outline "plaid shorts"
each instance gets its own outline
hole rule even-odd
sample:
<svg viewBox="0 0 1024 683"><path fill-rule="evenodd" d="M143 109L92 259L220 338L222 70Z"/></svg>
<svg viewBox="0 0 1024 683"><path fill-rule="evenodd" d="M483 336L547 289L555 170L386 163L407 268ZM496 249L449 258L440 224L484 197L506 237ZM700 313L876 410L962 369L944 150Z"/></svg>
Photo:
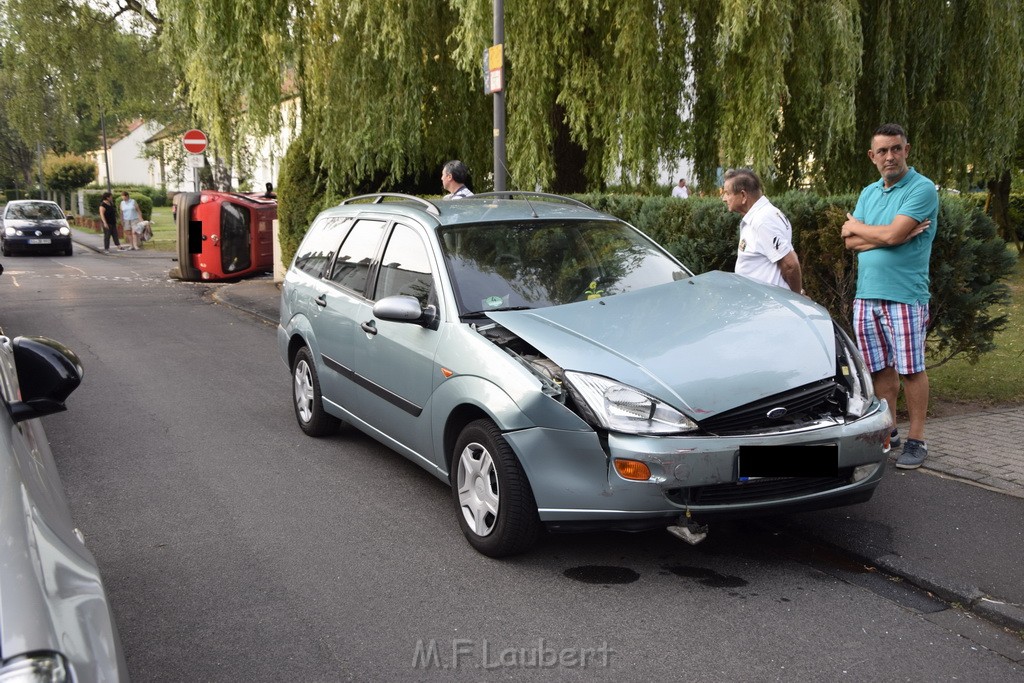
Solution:
<svg viewBox="0 0 1024 683"><path fill-rule="evenodd" d="M900 375L914 374L925 370L925 341L929 319L929 308L927 304L911 304L875 299L854 299L853 324L858 346L870 372L874 373L893 366Z"/></svg>

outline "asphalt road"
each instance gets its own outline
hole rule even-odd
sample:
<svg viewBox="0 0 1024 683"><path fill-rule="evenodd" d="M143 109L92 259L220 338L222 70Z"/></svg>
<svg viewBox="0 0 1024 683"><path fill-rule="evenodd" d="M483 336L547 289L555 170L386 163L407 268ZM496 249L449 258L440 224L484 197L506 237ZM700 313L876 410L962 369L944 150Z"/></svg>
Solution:
<svg viewBox="0 0 1024 683"><path fill-rule="evenodd" d="M168 260L78 251L74 257L8 257L0 283L0 323L6 335L39 334L63 341L78 353L86 370L84 384L69 400L70 411L44 419L76 518L103 570L133 677L137 681L358 681L547 679L554 680L984 680L1021 680L1019 641L935 599L770 524L720 524L699 547L682 544L665 533L550 536L528 555L499 562L476 554L461 537L447 488L411 463L351 429L319 441L304 436L293 422L288 371L277 355L274 328L244 313L212 302L210 286L167 281Z"/></svg>

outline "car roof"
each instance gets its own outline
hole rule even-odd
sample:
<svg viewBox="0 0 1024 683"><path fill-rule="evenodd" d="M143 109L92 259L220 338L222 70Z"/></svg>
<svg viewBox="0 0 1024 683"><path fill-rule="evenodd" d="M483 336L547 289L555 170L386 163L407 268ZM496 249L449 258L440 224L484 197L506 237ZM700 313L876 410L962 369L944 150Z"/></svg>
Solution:
<svg viewBox="0 0 1024 683"><path fill-rule="evenodd" d="M27 199L25 200L12 200L6 203L9 207L11 205L32 204L48 204L60 207L54 202L49 200L35 199Z"/></svg>
<svg viewBox="0 0 1024 683"><path fill-rule="evenodd" d="M571 198L551 194L531 192L497 192L479 194L452 200L432 200L396 193L379 193L354 197L344 200L340 205L325 210L321 215L330 216L349 216L358 211L393 214L435 222L438 226L478 223L541 220L619 220Z"/></svg>

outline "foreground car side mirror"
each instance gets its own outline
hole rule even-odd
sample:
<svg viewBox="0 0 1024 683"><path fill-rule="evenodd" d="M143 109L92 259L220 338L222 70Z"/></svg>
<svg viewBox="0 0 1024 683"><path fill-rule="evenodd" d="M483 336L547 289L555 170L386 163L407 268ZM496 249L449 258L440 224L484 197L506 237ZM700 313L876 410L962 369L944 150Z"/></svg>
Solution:
<svg viewBox="0 0 1024 683"><path fill-rule="evenodd" d="M404 295L394 295L382 299L376 302L373 308L373 315L378 319L396 322L406 322L420 325L426 328L436 330L438 326L438 316L436 306L432 305L422 307L415 297Z"/></svg>
<svg viewBox="0 0 1024 683"><path fill-rule="evenodd" d="M83 374L81 363L76 354L59 342L42 337L17 337L11 342L20 388L21 400L8 402L8 407L14 423L67 410L64 401L80 385Z"/></svg>

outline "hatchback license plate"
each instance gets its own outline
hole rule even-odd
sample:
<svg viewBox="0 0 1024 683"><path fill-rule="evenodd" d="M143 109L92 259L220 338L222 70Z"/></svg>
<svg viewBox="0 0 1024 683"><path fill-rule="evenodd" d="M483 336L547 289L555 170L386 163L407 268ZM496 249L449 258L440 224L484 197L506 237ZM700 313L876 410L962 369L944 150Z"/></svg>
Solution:
<svg viewBox="0 0 1024 683"><path fill-rule="evenodd" d="M822 444L820 445L786 446L741 446L739 454L738 474L741 481L752 478L775 477L838 477L838 448L836 444Z"/></svg>
<svg viewBox="0 0 1024 683"><path fill-rule="evenodd" d="M33 245L38 245L51 244L51 239L47 238L34 238L28 240L28 244Z"/></svg>

